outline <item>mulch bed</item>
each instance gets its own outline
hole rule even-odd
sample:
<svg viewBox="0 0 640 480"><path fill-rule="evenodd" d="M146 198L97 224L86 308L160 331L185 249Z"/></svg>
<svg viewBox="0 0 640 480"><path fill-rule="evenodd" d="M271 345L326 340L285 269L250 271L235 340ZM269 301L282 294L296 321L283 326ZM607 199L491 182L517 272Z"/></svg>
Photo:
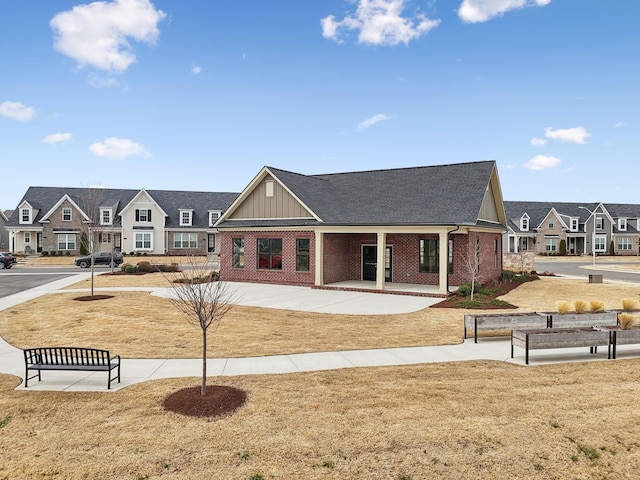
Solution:
<svg viewBox="0 0 640 480"><path fill-rule="evenodd" d="M500 290L492 295L477 297L473 298L482 304L476 308L483 309L507 309L516 308L518 307L510 304L502 305L495 305L489 302L494 299L506 294L526 282L513 280L509 281L503 281L496 287ZM443 301L433 305L429 308L461 308L459 304L460 300L468 300L470 297L460 297L454 294ZM535 280L535 277L530 280L527 281Z"/></svg>
<svg viewBox="0 0 640 480"><path fill-rule="evenodd" d="M83 296L74 298L73 300L80 301L89 301L102 300L106 299L113 298L113 295L92 295L94 296L88 295L90 296Z"/></svg>
<svg viewBox="0 0 640 480"><path fill-rule="evenodd" d="M239 408L245 403L247 395L245 391L240 389L228 386L212 385L206 387L206 396L201 396L201 386L184 388L173 393L166 398L163 405L165 409L179 414L197 417L217 417L229 415Z"/></svg>

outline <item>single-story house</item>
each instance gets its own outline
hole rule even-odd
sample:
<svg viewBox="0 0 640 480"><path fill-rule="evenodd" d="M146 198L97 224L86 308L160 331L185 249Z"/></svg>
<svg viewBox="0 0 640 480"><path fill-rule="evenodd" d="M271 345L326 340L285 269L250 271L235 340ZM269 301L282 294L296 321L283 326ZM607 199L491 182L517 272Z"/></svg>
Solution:
<svg viewBox="0 0 640 480"><path fill-rule="evenodd" d="M305 175L264 166L215 224L220 232L221 252L221 277L225 280L325 287L348 281L369 282L374 290L383 290L392 283L435 286L436 295L445 295L451 286L460 285L473 277L482 282L499 280L502 269L502 235L506 230L506 216L496 164L492 161L317 175Z"/></svg>

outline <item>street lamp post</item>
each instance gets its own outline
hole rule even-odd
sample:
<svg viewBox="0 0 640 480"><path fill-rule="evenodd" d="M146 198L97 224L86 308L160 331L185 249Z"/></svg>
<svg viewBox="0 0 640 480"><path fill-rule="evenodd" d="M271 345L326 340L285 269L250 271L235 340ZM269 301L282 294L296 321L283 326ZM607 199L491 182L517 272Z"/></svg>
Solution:
<svg viewBox="0 0 640 480"><path fill-rule="evenodd" d="M595 238L596 240L596 218L595 213L586 207L582 206L578 206L579 209L583 209L587 211L592 215L593 219L592 246L591 244L592 250L592 264L595 265L596 263Z"/></svg>

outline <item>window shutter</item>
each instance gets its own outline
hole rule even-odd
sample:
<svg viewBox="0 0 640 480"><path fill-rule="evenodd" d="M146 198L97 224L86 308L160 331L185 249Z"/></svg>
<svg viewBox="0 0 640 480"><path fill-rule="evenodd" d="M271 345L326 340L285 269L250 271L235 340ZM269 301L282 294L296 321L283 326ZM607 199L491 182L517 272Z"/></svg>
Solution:
<svg viewBox="0 0 640 480"><path fill-rule="evenodd" d="M139 220L139 211L137 208L135 211L135 221L138 222Z"/></svg>
<svg viewBox="0 0 640 480"><path fill-rule="evenodd" d="M151 209L149 209L148 212L147 221L151 222Z"/></svg>

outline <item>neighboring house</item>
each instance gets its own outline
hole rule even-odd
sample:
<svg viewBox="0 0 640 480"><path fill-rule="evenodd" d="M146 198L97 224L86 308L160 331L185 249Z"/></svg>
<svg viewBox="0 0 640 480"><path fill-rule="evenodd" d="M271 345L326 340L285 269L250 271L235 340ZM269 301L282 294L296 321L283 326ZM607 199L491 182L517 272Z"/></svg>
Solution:
<svg viewBox="0 0 640 480"><path fill-rule="evenodd" d="M484 282L500 278L502 267L501 235L506 229L506 219L496 165L494 161L321 175L304 175L265 166L223 215L217 225L221 234L221 277L229 281L239 281L320 286L351 280L375 282L375 288L382 291L389 282L437 286L440 294L447 293L449 285L460 285L470 279L470 266L478 263L477 279Z"/></svg>
<svg viewBox="0 0 640 480"><path fill-rule="evenodd" d="M5 251L9 249L9 234L5 227L8 222L8 218L11 212L9 211L4 212L0 209L0 251Z"/></svg>
<svg viewBox="0 0 640 480"><path fill-rule="evenodd" d="M627 204L504 201L508 222L508 229L503 238L503 250L507 253L533 252L537 254L559 254L562 241L565 242L566 254L571 255L593 254L595 244L595 254L610 254L611 244L615 255L638 255L640 251L640 205Z"/></svg>
<svg viewBox="0 0 640 480"><path fill-rule="evenodd" d="M87 236L90 227L94 235L94 251L121 251L127 253L169 254L173 255L215 253L219 251L218 231L214 226L221 215L237 196L237 193L223 193L153 190L132 190L88 188L30 187L25 194L9 219L5 228L9 234L9 249L13 252L31 252L54 251L78 255L83 235Z"/></svg>

